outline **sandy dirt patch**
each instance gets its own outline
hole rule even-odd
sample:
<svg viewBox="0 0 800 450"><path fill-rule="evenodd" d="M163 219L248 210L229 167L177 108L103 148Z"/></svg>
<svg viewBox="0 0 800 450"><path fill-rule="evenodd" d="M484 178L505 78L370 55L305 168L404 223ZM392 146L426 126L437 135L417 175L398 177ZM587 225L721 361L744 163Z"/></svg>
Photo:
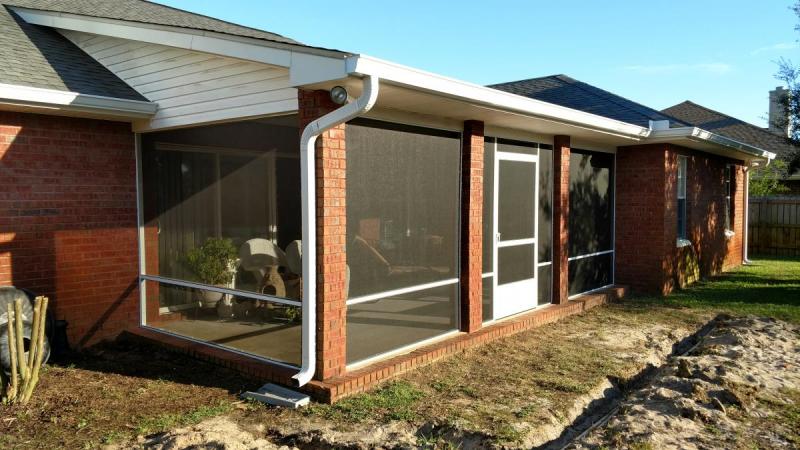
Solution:
<svg viewBox="0 0 800 450"><path fill-rule="evenodd" d="M252 433L243 429L229 417L223 416L207 420L195 425L177 429L173 431L145 438L141 437L134 443L124 446L107 446L105 450L124 450L145 448L151 450L181 450L185 449L206 450L289 450L290 447L276 445L264 438L258 438Z"/></svg>
<svg viewBox="0 0 800 450"><path fill-rule="evenodd" d="M621 385L636 377L650 366L663 364L672 352L675 343L693 334L711 318L710 314L688 310L666 309L653 310L634 304L607 306L477 348L419 369L373 391L347 399L332 406L318 404L296 411L260 407L230 415L244 429L256 436L266 436L273 441L305 448L531 448L555 439L598 398L619 395Z"/></svg>
<svg viewBox="0 0 800 450"><path fill-rule="evenodd" d="M723 320L687 355L674 358L662 368L648 385L631 393L607 424L591 433L574 448L647 448L670 449L789 448L800 447L800 332L800 327L771 319L750 317Z"/></svg>

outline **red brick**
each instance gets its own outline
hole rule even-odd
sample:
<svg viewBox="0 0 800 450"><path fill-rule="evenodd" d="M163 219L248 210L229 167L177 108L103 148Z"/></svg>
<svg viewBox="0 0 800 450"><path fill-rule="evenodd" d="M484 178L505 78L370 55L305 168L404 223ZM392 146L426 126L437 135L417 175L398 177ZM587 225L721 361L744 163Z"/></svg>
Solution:
<svg viewBox="0 0 800 450"><path fill-rule="evenodd" d="M476 121L466 121L464 125L464 133L462 137L462 199L461 212L462 216L461 227L461 281L460 285L461 293L460 301L461 307L461 330L470 333L480 329L482 322L482 300L483 290L482 285L483 195L484 123Z"/></svg>
<svg viewBox="0 0 800 450"><path fill-rule="evenodd" d="M346 287L344 282L346 275L346 165L345 124L324 132L317 140L316 153L317 249L317 365L316 378L323 380L344 374L346 361ZM301 130L310 122L338 108L331 100L327 91L316 91L298 90L298 97L300 108L300 126Z"/></svg>
<svg viewBox="0 0 800 450"><path fill-rule="evenodd" d="M568 298L568 248L569 210L569 168L571 151L570 136L556 135L554 139L553 162L553 209L552 278L553 286L552 302L556 304L566 303Z"/></svg>
<svg viewBox="0 0 800 450"><path fill-rule="evenodd" d="M55 317L69 322L68 336L72 345L82 347L118 335L122 330L138 325L138 263L134 134L127 123L8 112L0 112L0 142L10 143L0 147L0 285L15 285L49 297Z"/></svg>
<svg viewBox="0 0 800 450"><path fill-rule="evenodd" d="M732 160L669 144L652 144L619 148L617 154L616 195L616 236L615 273L617 282L630 285L636 291L669 294L678 284L678 279L686 276L680 260L681 252L696 251L701 276L713 275L731 267L741 264L743 252L744 171L741 161ZM677 167L679 155L687 156L687 229L692 248L677 249L676 245L677 235ZM734 183L734 236L729 240L724 234L724 172L726 164L735 164L736 179Z"/></svg>

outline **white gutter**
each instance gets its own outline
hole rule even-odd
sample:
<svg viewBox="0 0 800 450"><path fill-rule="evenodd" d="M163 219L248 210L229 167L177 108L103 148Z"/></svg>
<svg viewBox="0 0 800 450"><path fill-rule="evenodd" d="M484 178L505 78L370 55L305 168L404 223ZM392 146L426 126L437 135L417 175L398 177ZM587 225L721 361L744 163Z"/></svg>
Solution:
<svg viewBox="0 0 800 450"><path fill-rule="evenodd" d="M647 136L650 132L649 128L631 124L538 100L451 78L363 55L354 55L346 58L344 71L340 77L369 75L379 77L382 81L463 101L497 110L514 112L520 114L568 124L631 139L639 139Z"/></svg>
<svg viewBox="0 0 800 450"><path fill-rule="evenodd" d="M776 154L764 150L741 142L736 140L695 127L682 127L678 128L658 129L651 130L647 140L657 140L666 141L676 139L685 139L696 142L714 144L730 148L737 151L747 154L753 157L769 161L775 158Z"/></svg>
<svg viewBox="0 0 800 450"><path fill-rule="evenodd" d="M157 111L157 104L146 101L132 100L101 96L81 94L80 93L0 83L0 103L19 107L32 108L38 108L107 116L130 118L149 118Z"/></svg>
<svg viewBox="0 0 800 450"><path fill-rule="evenodd" d="M302 132L300 143L301 149L302 233L302 261L303 283L302 316L302 351L300 371L292 377L298 387L306 384L312 379L315 371L316 353L316 203L315 143L319 135L335 126L368 112L374 105L378 97L379 85L379 77L366 76L363 80L363 90L361 96L354 101L319 118L307 125Z"/></svg>

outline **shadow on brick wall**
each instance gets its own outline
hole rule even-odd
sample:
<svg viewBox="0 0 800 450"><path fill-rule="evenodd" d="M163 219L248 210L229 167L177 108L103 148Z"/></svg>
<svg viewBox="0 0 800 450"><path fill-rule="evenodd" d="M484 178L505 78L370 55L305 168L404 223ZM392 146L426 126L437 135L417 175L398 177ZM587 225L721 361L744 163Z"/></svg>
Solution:
<svg viewBox="0 0 800 450"><path fill-rule="evenodd" d="M24 113L0 112L0 260L0 285L14 285L51 298L52 309L57 319L67 320L70 344L80 347L114 336L124 329L138 323L138 271L134 137L129 124L96 120L59 117Z"/></svg>

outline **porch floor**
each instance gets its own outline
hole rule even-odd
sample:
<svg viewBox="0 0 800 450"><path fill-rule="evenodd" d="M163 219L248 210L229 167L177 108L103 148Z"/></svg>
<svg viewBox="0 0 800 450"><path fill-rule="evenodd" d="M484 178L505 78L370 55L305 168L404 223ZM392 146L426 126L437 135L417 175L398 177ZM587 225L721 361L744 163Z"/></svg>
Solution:
<svg viewBox="0 0 800 450"><path fill-rule="evenodd" d="M626 289L618 285L595 293L582 295L562 304L558 304L524 313L496 322L470 334L460 333L442 340L378 362L325 381L314 380L302 389L320 401L333 402L358 392L362 392L375 385L413 369L466 349L570 316L624 296ZM269 381L287 385L292 385L291 376L295 373L294 369L279 366L220 349L155 332L144 328L129 330L134 336L161 343L180 351L236 369L263 382ZM207 333L208 339L227 346L235 344L252 345L255 337L247 334L256 331L252 325L229 323L223 328L231 334L223 335L218 321L206 323L161 322L160 327L166 330L168 326L173 333L189 334L184 330L188 330L196 336L198 331ZM283 333L286 338L299 336L299 325L281 330L271 329L259 330L268 333ZM299 355L300 345L291 351L285 355Z"/></svg>
<svg viewBox="0 0 800 450"><path fill-rule="evenodd" d="M199 318L160 322L151 324L155 328L195 339L236 349L244 352L295 365L299 365L301 361L301 326L297 324L262 323L236 320L203 319Z"/></svg>

